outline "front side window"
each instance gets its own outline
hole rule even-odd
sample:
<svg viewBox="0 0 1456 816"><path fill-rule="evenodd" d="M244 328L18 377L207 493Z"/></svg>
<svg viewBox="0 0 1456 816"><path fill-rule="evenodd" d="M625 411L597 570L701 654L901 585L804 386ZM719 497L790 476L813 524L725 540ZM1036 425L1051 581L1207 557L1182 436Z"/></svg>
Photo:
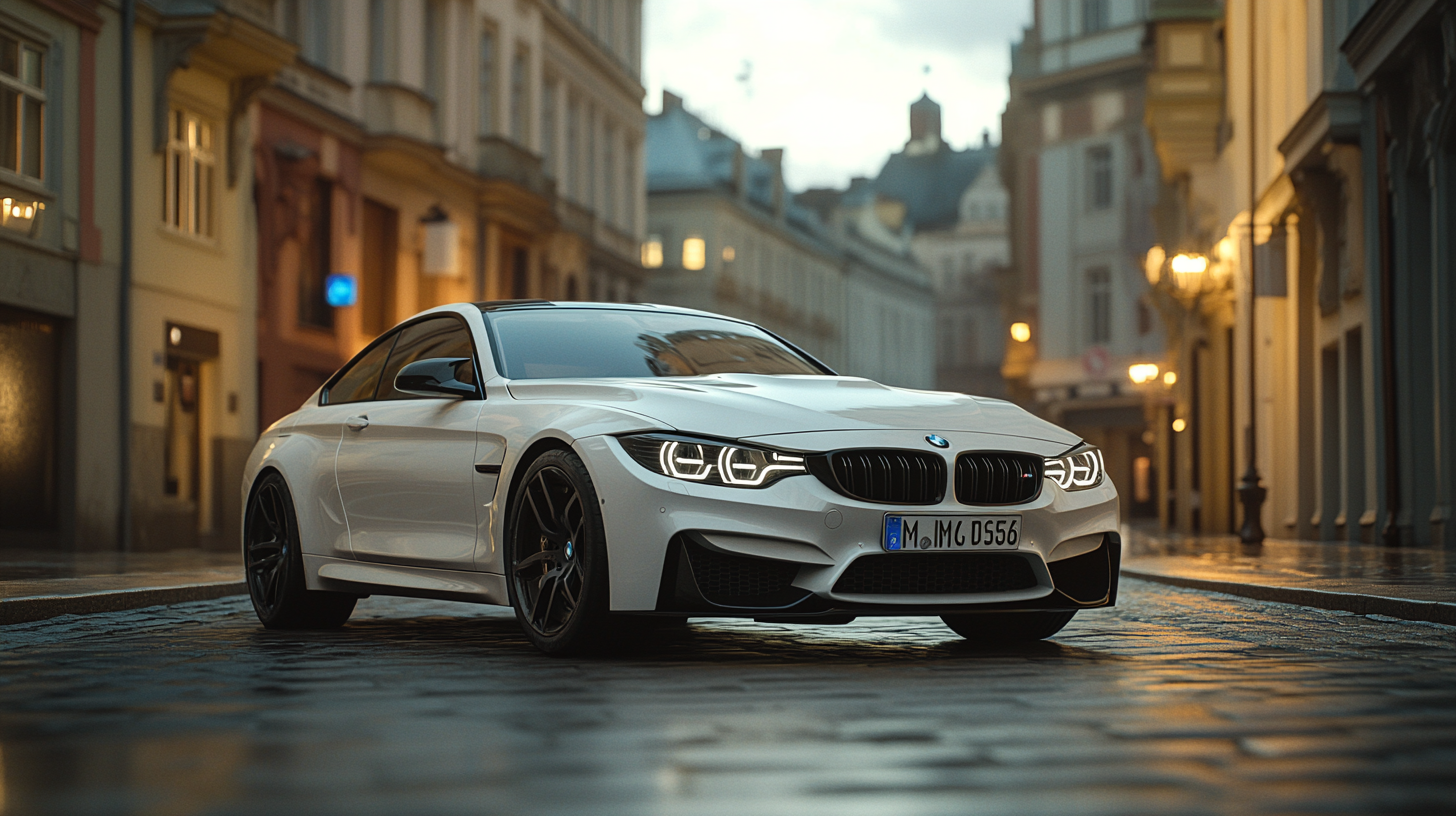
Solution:
<svg viewBox="0 0 1456 816"><path fill-rule="evenodd" d="M36 179L42 178L45 104L43 52L29 44L0 32L0 168Z"/></svg>
<svg viewBox="0 0 1456 816"><path fill-rule="evenodd" d="M382 339L346 365L325 390L321 404L339 404L374 400L381 374L398 334L394 332Z"/></svg>
<svg viewBox="0 0 1456 816"><path fill-rule="evenodd" d="M400 370L410 363L433 358L474 358L469 330L457 319L450 316L426 320L406 327L401 332L383 372L376 398L381 400L420 399L417 395L401 392L394 388L394 381ZM474 385L473 364L457 368L457 380Z"/></svg>
<svg viewBox="0 0 1456 816"><path fill-rule="evenodd" d="M724 373L818 375L829 373L769 334L752 325L713 317L606 309L535 309L487 313L502 360L503 374L512 379L573 378L619 378L698 376Z"/></svg>
<svg viewBox="0 0 1456 816"><path fill-rule="evenodd" d="M164 223L183 233L206 237L212 236L214 170L216 162L214 151L215 128L212 123L193 113L174 108L169 115L169 134L164 165Z"/></svg>

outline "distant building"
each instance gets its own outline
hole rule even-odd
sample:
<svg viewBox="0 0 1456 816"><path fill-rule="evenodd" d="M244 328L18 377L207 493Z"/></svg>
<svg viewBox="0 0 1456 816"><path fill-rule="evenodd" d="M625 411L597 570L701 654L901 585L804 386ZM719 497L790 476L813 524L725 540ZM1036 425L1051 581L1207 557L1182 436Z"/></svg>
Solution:
<svg viewBox="0 0 1456 816"><path fill-rule="evenodd" d="M891 231L910 231L913 256L929 271L936 294L936 388L1001 398L1007 394L1001 370L1007 324L1001 312L1000 286L1010 257L1006 228L1007 193L1002 186L996 164L997 151L984 133L980 147L956 151L942 139L941 106L925 95L910 106L910 137L902 150L890 156L872 184L877 200L876 211Z"/></svg>
<svg viewBox="0 0 1456 816"><path fill-rule="evenodd" d="M1153 240L1151 211L1159 190L1158 160L1144 124L1144 100L1149 67L1144 45L1148 4L1135 0L1035 0L1033 24L1013 51L1010 98L1004 115L999 163L1011 197L1012 275L1007 310L1013 320L1030 324L1030 340L1010 343L1003 368L1017 400L1102 447L1110 473L1125 499L1125 510L1155 512L1147 478L1133 478L1151 466L1154 448L1145 436L1144 396L1127 379L1130 364L1163 362L1163 326L1144 299L1149 287L1141 264Z"/></svg>
<svg viewBox="0 0 1456 816"><path fill-rule="evenodd" d="M924 269L913 260L906 238L874 227L878 220L859 217L873 198L856 189L814 203L839 214L828 223L784 188L781 150L766 150L758 157L746 155L739 144L685 109L681 98L664 91L662 111L647 122L648 237L642 246L642 263L649 274L640 291L642 299L714 311L754 321L790 340L842 373L898 385L927 388L934 386L933 293Z"/></svg>

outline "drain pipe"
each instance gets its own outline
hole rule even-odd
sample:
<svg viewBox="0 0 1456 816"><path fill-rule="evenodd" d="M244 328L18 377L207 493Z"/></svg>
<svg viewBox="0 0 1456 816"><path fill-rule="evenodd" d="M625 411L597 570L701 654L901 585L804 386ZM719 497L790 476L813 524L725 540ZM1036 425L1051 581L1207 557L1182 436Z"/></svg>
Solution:
<svg viewBox="0 0 1456 816"><path fill-rule="evenodd" d="M120 499L118 541L121 552L130 552L132 548L132 520L133 512L130 479L131 446L130 441L131 409L131 289L133 238L132 232L134 94L134 31L136 23L135 0L121 0L121 84L120 249L118 307L118 322L119 440Z"/></svg>

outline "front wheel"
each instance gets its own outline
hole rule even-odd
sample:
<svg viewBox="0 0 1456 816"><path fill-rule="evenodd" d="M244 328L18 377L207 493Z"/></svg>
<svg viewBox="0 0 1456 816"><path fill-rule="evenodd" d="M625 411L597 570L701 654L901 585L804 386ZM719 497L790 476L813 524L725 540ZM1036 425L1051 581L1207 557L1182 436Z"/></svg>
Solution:
<svg viewBox="0 0 1456 816"><path fill-rule="evenodd" d="M255 612L264 626L271 629L323 629L341 627L350 616L357 601L354 595L306 589L296 513L287 484L279 473L270 471L260 479L248 503L244 529L243 553L247 586Z"/></svg>
<svg viewBox="0 0 1456 816"><path fill-rule="evenodd" d="M974 645L1004 645L1042 640L1055 635L1072 619L1076 610L1061 612L1050 611L1034 612L995 612L943 615L942 620L951 629Z"/></svg>
<svg viewBox="0 0 1456 816"><path fill-rule="evenodd" d="M598 498L588 472L578 456L567 450L550 450L529 464L511 507L507 537L507 583L510 600L525 634L541 651L553 655L579 654L604 648L613 633L609 602L606 537Z"/></svg>

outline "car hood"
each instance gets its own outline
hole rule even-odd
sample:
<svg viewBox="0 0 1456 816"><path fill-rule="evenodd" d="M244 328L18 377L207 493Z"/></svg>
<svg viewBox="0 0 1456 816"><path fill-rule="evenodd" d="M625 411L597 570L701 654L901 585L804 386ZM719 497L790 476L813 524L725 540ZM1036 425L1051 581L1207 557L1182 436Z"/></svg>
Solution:
<svg viewBox="0 0 1456 816"><path fill-rule="evenodd" d="M951 393L890 387L859 377L722 374L698 377L676 378L512 381L507 388L515 399L606 404L647 417L679 431L733 439L777 434L853 430L912 429L930 433L964 431L997 434L1074 445L1080 438L1005 401Z"/></svg>

